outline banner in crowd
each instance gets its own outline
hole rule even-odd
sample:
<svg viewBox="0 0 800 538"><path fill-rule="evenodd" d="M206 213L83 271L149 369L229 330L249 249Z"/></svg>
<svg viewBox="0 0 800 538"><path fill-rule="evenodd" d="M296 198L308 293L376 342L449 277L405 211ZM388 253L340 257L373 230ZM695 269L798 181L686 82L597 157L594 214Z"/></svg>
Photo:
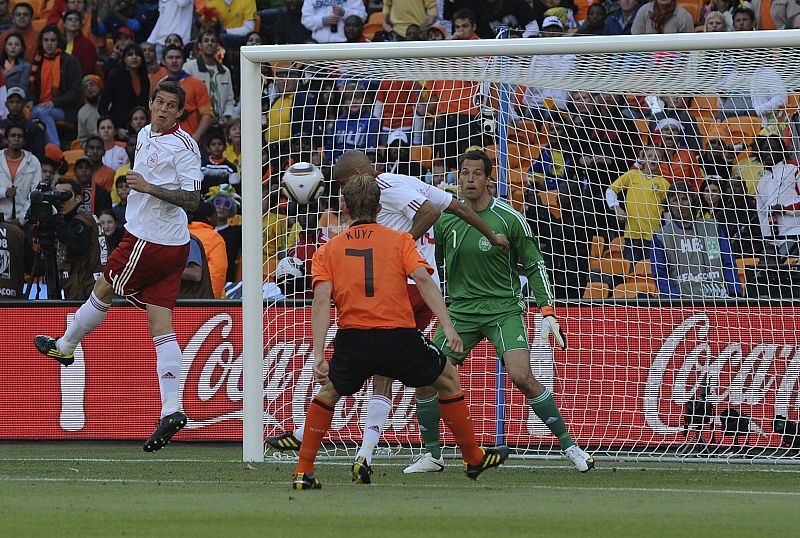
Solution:
<svg viewBox="0 0 800 538"><path fill-rule="evenodd" d="M572 434L583 444L596 446L647 445L683 442L684 404L705 394L717 417L733 411L752 418L746 434L748 443L779 446L780 437L772 433L773 416L782 415L798 421L800 408L800 308L748 306L723 307L652 307L604 306L561 308L558 312L568 336L569 349L552 351L550 346L538 341L538 315L532 310L528 316L532 346L531 360L536 378L553 389ZM76 351L74 364L66 368L38 354L33 346L34 334L62 334L75 308L3 308L7 336L2 347L3 381L0 387L0 439L144 439L155 429L160 405L155 355L144 313L129 307L112 307L102 327L88 336ZM242 336L240 308L227 307L182 307L175 310L175 329L183 354L181 393L189 424L179 438L201 440L241 440L242 380ZM310 308L270 308L265 315L264 392L267 434L291 428L301 423L309 397L317 390L312 380ZM490 346L483 343L459 370L482 443L494 443L499 416L504 416L502 432L507 443L521 446L550 445L554 440L530 411L521 393L502 377L498 392L497 361ZM395 384L394 409L384 437L390 442L419 443L412 390ZM358 416L362 415L372 390L368 387L355 396L339 402L330 438L357 441L362 436ZM498 414L497 397L504 404Z"/></svg>

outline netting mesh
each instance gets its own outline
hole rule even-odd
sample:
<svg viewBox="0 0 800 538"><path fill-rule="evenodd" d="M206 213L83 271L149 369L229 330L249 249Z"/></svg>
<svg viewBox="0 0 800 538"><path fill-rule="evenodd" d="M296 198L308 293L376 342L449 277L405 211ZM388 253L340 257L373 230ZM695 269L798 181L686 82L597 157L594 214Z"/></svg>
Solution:
<svg viewBox="0 0 800 538"><path fill-rule="evenodd" d="M494 161L493 188L524 216L540 243L558 304L556 311L570 338L566 353L538 339L541 319L533 299L527 317L533 375L553 391L574 440L599 454L618 457L725 458L731 461L798 461L800 351L797 298L800 294L800 188L798 118L800 98L799 50L783 48L715 51L314 62L263 64L263 201L266 397L266 436L299 427L315 387L311 377L310 268L314 250L347 227L330 167L344 150L367 152L377 172L404 174L458 194L458 156L475 145ZM559 445L499 367L494 349L484 340L459 369L481 444L508 443L524 456L559 455ZM354 455L372 385L361 392L340 402L325 444L328 455ZM420 448L412 390L395 383L394 406L381 443L385 455ZM326 174L326 194L311 205L297 205L280 192L282 173L292 162L314 163ZM444 444L452 447L452 438L444 431Z"/></svg>

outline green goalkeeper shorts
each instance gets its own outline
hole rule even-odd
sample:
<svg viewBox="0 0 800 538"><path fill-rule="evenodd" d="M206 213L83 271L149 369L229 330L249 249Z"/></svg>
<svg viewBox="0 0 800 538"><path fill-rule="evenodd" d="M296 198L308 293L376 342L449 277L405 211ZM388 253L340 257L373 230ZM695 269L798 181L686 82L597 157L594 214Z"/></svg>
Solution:
<svg viewBox="0 0 800 538"><path fill-rule="evenodd" d="M485 337L495 348L501 358L506 351L518 349L530 349L523 314L520 310L507 313L489 315L473 314L469 315L449 313L455 328L464 343L464 352L456 353L450 350L446 343L446 338L440 324L437 329L432 342L443 351L445 355L459 363L463 362L473 348Z"/></svg>

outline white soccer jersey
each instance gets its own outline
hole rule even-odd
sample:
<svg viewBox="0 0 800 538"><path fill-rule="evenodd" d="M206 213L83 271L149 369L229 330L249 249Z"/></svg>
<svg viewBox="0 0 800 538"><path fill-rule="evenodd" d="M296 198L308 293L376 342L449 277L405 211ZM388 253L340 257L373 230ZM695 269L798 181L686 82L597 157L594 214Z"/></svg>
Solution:
<svg viewBox="0 0 800 538"><path fill-rule="evenodd" d="M147 125L139 132L133 170L141 174L148 183L171 190L200 191L203 177L200 167L201 162L199 149L195 141L183 130L177 126L158 134L151 133L151 126ZM182 208L156 198L150 195L132 190L128 198L126 213L126 230L138 238L161 245L183 245L189 242L190 237L187 225L188 221L186 213Z"/></svg>
<svg viewBox="0 0 800 538"><path fill-rule="evenodd" d="M444 211L449 206L453 199L452 195L444 191L411 176L387 173L378 174L376 179L381 190L380 201L382 208L377 217L377 222L395 230L403 232L410 232L415 214L425 201L430 201L439 211ZM417 247L420 253L434 269L433 279L439 285L439 279L435 259L435 241L433 235L433 227L417 240Z"/></svg>
<svg viewBox="0 0 800 538"><path fill-rule="evenodd" d="M758 216L762 233L765 237L780 236L792 236L800 234L800 167L795 161L787 160L776 164L769 170L765 172L758 184L756 199ZM769 223L770 208L776 205L782 205L785 211L777 217L775 227Z"/></svg>

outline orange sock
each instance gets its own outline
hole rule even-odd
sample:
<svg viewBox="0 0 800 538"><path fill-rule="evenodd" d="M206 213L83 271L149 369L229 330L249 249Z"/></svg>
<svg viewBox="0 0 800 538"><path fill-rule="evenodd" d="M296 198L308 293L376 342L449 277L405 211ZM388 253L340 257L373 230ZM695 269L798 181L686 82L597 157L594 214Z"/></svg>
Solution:
<svg viewBox="0 0 800 538"><path fill-rule="evenodd" d="M478 446L474 432L474 426L462 391L454 395L444 396L440 395L440 404L441 416L444 422L453 434L457 443L461 450L464 460L473 465L480 463L483 457L483 452Z"/></svg>
<svg viewBox="0 0 800 538"><path fill-rule="evenodd" d="M294 474L305 473L309 474L314 472L314 461L320 446L323 437L330 426L332 419L334 407L317 396L312 402L307 414L304 433L299 455L299 461Z"/></svg>

